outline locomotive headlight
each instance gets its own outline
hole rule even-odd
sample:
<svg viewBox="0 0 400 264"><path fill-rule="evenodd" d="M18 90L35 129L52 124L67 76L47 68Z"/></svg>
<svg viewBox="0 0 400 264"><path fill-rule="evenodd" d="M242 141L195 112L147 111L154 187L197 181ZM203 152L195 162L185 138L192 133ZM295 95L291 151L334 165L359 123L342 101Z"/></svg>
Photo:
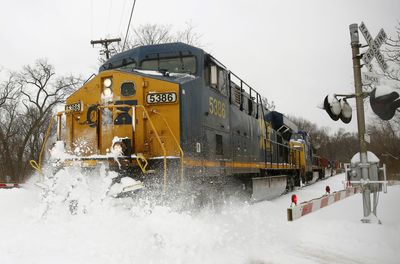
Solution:
<svg viewBox="0 0 400 264"><path fill-rule="evenodd" d="M112 78L108 77L103 79L102 99L105 100L109 100L113 97L112 84Z"/></svg>
<svg viewBox="0 0 400 264"><path fill-rule="evenodd" d="M103 84L105 88L111 88L112 84L112 79L111 78L107 78L103 80Z"/></svg>
<svg viewBox="0 0 400 264"><path fill-rule="evenodd" d="M104 87L103 92L104 97L110 97L112 94L112 89L110 88L105 88Z"/></svg>

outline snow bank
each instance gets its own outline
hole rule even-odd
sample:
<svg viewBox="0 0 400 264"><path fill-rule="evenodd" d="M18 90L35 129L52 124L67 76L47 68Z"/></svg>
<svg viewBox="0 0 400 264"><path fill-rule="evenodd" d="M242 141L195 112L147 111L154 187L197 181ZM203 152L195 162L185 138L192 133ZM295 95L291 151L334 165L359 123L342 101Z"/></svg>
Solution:
<svg viewBox="0 0 400 264"><path fill-rule="evenodd" d="M397 203L400 199L400 186L392 186L387 194L381 194L378 214L384 225L362 224L362 203L360 195L356 195L293 222L286 222L286 209L290 204L290 194L282 196L277 199L251 205L240 203L228 204L217 212L207 209L196 212L176 212L167 207L130 204L126 199L107 199L101 187L108 178L106 171L96 174L89 175L90 179L82 179L78 171L60 171L52 190L61 195L55 195L51 198L40 198L40 191L29 184L22 189L0 190L0 232L2 236L0 243L1 263L7 264L34 263L108 263L246 263L398 263L400 239L400 216ZM325 186L329 185L332 191L342 189L343 174L295 191L300 202L323 195L325 191ZM64 196L64 201L58 197L71 191L67 186L79 180L86 182L81 188L79 200L86 201L86 212L79 210L72 216L67 207L63 206L70 198ZM52 209L43 214L43 205L49 203L53 205Z"/></svg>

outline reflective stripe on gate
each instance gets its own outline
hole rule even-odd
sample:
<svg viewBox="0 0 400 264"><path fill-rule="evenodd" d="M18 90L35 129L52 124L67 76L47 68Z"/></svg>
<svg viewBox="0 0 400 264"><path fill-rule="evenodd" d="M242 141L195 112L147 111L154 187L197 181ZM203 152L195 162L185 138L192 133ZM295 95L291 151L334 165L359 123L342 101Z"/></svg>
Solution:
<svg viewBox="0 0 400 264"><path fill-rule="evenodd" d="M5 188L3 189L10 188L18 188L19 186L19 184L17 183L0 183L0 188Z"/></svg>
<svg viewBox="0 0 400 264"><path fill-rule="evenodd" d="M357 193L361 193L361 187L357 186L358 187L351 187L331 194L325 195L319 198L304 202L296 206L291 207L287 209L287 215L288 221L293 221L299 218L308 214L316 211L322 208L330 205L340 200L342 200Z"/></svg>

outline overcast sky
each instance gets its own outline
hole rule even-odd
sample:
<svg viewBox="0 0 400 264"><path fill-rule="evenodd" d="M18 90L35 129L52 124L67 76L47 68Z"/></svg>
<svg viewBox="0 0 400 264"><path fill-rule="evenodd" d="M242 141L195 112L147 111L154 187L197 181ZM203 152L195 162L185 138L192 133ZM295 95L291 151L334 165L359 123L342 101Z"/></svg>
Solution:
<svg viewBox="0 0 400 264"><path fill-rule="evenodd" d="M400 0L302 0L171 0L167 1L155 0L137 0L132 22L132 26L148 23L171 24L175 30L185 28L185 22L191 22L196 32L202 35L201 40L205 50L211 53L232 71L277 105L276 110L284 113L303 117L319 125L332 128L332 132L341 127L355 132L357 127L355 115L350 125L332 121L324 111L316 107L328 93L350 93L354 91L349 30L349 24L364 22L374 38L382 27L390 37L394 35L395 27L400 20ZM90 44L90 40L125 35L133 0L70 0L66 1L38 0L20 0L5 2L0 20L0 66L6 69L18 70L24 65L33 63L37 58L46 58L55 66L58 73L81 74L88 77L98 69L99 48L93 48Z"/></svg>

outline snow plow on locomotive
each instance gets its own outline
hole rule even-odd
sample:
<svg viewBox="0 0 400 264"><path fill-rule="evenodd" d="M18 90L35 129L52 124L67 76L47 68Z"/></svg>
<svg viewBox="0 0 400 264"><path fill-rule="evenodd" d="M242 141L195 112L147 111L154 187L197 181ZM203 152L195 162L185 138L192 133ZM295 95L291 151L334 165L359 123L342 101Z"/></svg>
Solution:
<svg viewBox="0 0 400 264"><path fill-rule="evenodd" d="M85 167L93 167L104 162L111 168L135 180L124 187L122 193L143 188L155 188L166 193L171 186L183 188L189 183L198 183L201 187L222 189L234 182L251 195L252 200L271 199L305 182L314 181L310 142L300 130L281 113L267 109L263 97L240 78L228 70L224 65L201 49L182 43L170 43L137 47L113 56L101 66L98 74L67 98L65 110L57 114L57 143L52 155L63 167L73 163Z"/></svg>

